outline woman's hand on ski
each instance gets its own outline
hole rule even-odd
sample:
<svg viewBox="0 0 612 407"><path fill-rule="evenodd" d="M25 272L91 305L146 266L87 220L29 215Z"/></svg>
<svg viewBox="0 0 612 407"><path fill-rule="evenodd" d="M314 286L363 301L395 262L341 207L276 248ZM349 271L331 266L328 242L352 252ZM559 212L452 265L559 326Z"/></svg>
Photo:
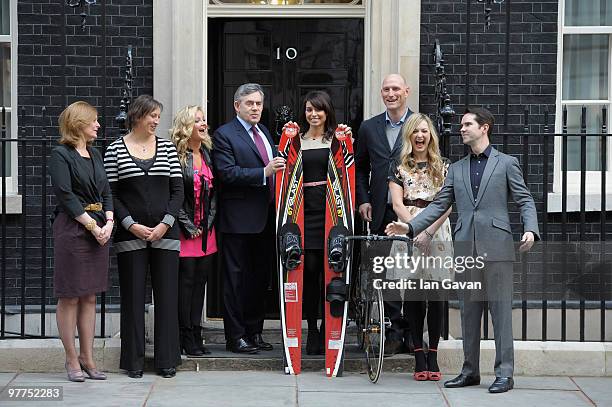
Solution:
<svg viewBox="0 0 612 407"><path fill-rule="evenodd" d="M347 137L350 137L352 143L354 143L354 140L352 131L351 127L348 126L344 124L339 124L337 128L343 130Z"/></svg>

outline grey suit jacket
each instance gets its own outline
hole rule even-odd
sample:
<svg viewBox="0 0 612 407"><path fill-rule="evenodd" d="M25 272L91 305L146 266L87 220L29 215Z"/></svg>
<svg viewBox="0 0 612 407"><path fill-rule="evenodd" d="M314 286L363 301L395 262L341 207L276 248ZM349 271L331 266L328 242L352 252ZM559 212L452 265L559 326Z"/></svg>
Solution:
<svg viewBox="0 0 612 407"><path fill-rule="evenodd" d="M469 155L451 165L443 186L432 203L410 222L415 237L445 213L452 204L456 203L458 218L454 231L455 256L471 256L475 247L476 254L485 257L485 261L515 261L515 253L507 206L509 194L517 204L521 212L524 230L533 232L536 240L539 240L539 231L535 203L525 184L517 158L501 153L492 147L483 175L477 197L473 196L470 177L470 159Z"/></svg>

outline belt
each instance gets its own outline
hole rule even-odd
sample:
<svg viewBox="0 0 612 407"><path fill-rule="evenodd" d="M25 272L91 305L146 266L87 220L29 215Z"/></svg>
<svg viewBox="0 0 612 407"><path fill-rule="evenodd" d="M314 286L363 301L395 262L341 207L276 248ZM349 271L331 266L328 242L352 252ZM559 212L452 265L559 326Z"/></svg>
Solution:
<svg viewBox="0 0 612 407"><path fill-rule="evenodd" d="M304 187L308 187L324 185L327 184L327 181L316 181L312 182L308 182L303 184Z"/></svg>
<svg viewBox="0 0 612 407"><path fill-rule="evenodd" d="M402 203L406 206L414 206L420 208L424 208L428 206L428 205L432 202L421 199L411 200L404 199Z"/></svg>
<svg viewBox="0 0 612 407"><path fill-rule="evenodd" d="M94 204L89 204L84 207L84 210L87 211L94 212L103 210L102 209L102 204L100 203L92 203Z"/></svg>

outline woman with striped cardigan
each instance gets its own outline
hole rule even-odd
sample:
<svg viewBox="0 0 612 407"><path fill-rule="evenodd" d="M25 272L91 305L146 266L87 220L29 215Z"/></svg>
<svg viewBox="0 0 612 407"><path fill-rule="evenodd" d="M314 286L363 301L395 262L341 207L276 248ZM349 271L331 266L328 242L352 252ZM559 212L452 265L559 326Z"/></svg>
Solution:
<svg viewBox="0 0 612 407"><path fill-rule="evenodd" d="M178 270L180 243L177 217L183 201L183 184L181 168L175 148L171 141L159 138L155 134L162 108L161 104L150 96L142 95L133 101L128 112L129 133L111 144L105 153L105 167L113 195L116 215L119 224L114 240L120 280L121 306L121 349L120 368L126 370L130 378L141 378L143 373L145 348L144 325L144 312L146 276L150 270L155 304L154 365L161 377L172 377L177 373L175 368L180 362L178 318Z"/></svg>

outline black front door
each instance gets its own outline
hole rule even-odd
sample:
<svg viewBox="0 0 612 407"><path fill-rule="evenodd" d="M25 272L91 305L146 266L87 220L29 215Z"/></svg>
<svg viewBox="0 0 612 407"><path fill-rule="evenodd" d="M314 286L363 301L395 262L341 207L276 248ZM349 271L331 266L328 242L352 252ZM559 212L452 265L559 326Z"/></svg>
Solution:
<svg viewBox="0 0 612 407"><path fill-rule="evenodd" d="M310 90L326 90L330 95L334 105L338 122L348 124L356 134L363 117L363 20L359 19L209 19L208 80L209 98L207 107L209 124L213 129L234 118L233 95L240 84L251 82L259 83L264 89L265 95L262 122L270 131L277 144L286 116L278 113L286 106L292 111L294 120L298 119L302 99ZM222 298L221 273L216 273L209 279L208 294L208 315L212 317L222 315ZM276 289L278 282L275 270L270 270L273 274L271 286L267 300L269 317L278 317L278 294Z"/></svg>
<svg viewBox="0 0 612 407"><path fill-rule="evenodd" d="M309 90L326 90L332 98L338 121L357 129L363 118L363 19L263 19L259 20L211 19L209 26L209 101L208 106L209 122L214 127L230 120L235 116L233 105L233 95L240 83L255 82L261 84L266 94L262 122L278 137L283 122L277 130L277 110L287 105L298 119L301 99Z"/></svg>

